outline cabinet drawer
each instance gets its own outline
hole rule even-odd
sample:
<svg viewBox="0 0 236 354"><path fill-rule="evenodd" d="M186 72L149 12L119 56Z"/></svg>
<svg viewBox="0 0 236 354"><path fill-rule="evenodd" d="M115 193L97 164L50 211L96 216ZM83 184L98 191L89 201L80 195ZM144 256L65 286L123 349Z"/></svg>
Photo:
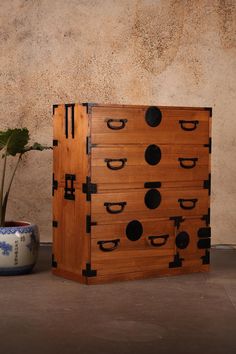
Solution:
<svg viewBox="0 0 236 354"><path fill-rule="evenodd" d="M202 109L190 109L155 107L93 107L92 114L92 142L95 144L116 144L139 143L147 143L156 141L160 144L164 143L177 144L207 144L209 135L209 111Z"/></svg>
<svg viewBox="0 0 236 354"><path fill-rule="evenodd" d="M91 260L93 265L97 270L98 276L103 275L129 273L147 271L151 270L156 271L164 269L200 267L205 264L209 264L209 255L211 230L201 218L185 218L178 226L174 226L174 222L166 219L154 220L148 222L144 220L135 220L125 223L115 223L110 225L92 226L91 253Z"/></svg>
<svg viewBox="0 0 236 354"><path fill-rule="evenodd" d="M205 180L208 178L209 161L208 149L206 147L194 145L162 145L153 144L149 145L128 145L100 147L96 147L92 149L91 167L91 175L93 183L129 183L161 181L182 181Z"/></svg>
<svg viewBox="0 0 236 354"><path fill-rule="evenodd" d="M127 223L116 223L108 225L97 226L92 226L91 241L91 259L93 266L97 269L98 275L113 273L120 273L133 272L147 270L163 269L168 267L169 262L172 261L175 252L174 235L174 230L173 221L167 220L153 220L148 222L141 220L133 220Z"/></svg>
<svg viewBox="0 0 236 354"><path fill-rule="evenodd" d="M95 194L92 197L91 211L92 219L98 223L107 223L119 221L126 221L136 218L158 218L176 216L183 216L202 215L207 214L208 208L208 190L204 189L189 190L183 189L182 190L159 188L161 189L147 189L120 191L111 191Z"/></svg>

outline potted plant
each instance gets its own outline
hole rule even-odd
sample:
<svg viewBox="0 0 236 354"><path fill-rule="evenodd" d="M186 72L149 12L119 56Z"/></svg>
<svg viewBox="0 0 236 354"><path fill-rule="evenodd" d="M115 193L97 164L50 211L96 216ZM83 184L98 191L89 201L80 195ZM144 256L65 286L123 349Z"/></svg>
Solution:
<svg viewBox="0 0 236 354"><path fill-rule="evenodd" d="M25 221L6 221L6 212L10 190L18 167L24 154L35 149L40 151L51 148L37 143L28 146L29 140L29 132L27 128L23 128L21 129L8 129L4 131L0 131L0 152L2 156L0 176L0 275L13 275L30 273L35 264L37 259L39 244L39 234L38 227L35 225ZM17 161L8 181L6 179L7 162L9 156L17 157Z"/></svg>

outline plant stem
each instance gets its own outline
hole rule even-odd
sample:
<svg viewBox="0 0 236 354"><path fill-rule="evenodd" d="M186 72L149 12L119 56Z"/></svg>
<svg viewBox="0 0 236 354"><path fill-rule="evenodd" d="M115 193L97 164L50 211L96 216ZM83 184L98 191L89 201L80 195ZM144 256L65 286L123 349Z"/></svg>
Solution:
<svg viewBox="0 0 236 354"><path fill-rule="evenodd" d="M3 156L4 159L3 164L3 168L1 180L0 198L0 226L4 226L4 222L5 222L3 214L3 202L4 188L5 176L6 172L7 154L7 147Z"/></svg>
<svg viewBox="0 0 236 354"><path fill-rule="evenodd" d="M4 225L5 221L6 211L7 203L9 195L13 180L14 180L15 174L20 162L22 156L22 152L19 156L18 160L13 171L12 176L10 180L9 185L4 198L2 208L2 222Z"/></svg>

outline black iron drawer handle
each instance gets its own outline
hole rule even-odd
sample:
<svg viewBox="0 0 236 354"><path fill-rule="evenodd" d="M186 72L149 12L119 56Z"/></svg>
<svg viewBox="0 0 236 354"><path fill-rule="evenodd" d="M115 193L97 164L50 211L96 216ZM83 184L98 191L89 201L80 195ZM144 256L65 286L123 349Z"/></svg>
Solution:
<svg viewBox="0 0 236 354"><path fill-rule="evenodd" d="M110 252L116 249L117 248L120 241L120 239L113 239L115 240L99 241L96 243L98 244L101 251L106 252ZM104 244L109 244L109 243L113 244L113 246L109 248L108 247L104 247Z"/></svg>
<svg viewBox="0 0 236 354"><path fill-rule="evenodd" d="M111 214L116 214L121 213L124 209L124 208L127 203L125 202L116 202L118 203L105 202L104 205L106 207L106 211ZM114 208L116 209L110 208L114 206L120 206L120 208L118 209Z"/></svg>
<svg viewBox="0 0 236 354"><path fill-rule="evenodd" d="M120 130L124 128L128 120L126 119L108 119L106 120L107 126L108 128L114 130ZM116 125L112 125L112 123L115 123L115 124ZM120 123L118 126L116 123Z"/></svg>
<svg viewBox="0 0 236 354"><path fill-rule="evenodd" d="M198 162L198 158L179 158L180 165L182 168L189 169L194 168L196 165L197 160ZM192 164L184 164L185 160L187 162L192 162Z"/></svg>
<svg viewBox="0 0 236 354"><path fill-rule="evenodd" d="M186 131L192 131L196 129L198 124L199 124L199 121L197 120L179 120L179 124L180 124L182 129Z"/></svg>
<svg viewBox="0 0 236 354"><path fill-rule="evenodd" d="M151 245L155 247L160 247L166 244L167 240L169 237L169 236L167 233L166 235L154 236L150 236L147 238L151 241ZM157 239L161 239L164 241L157 243L156 243L153 241Z"/></svg>
<svg viewBox="0 0 236 354"><path fill-rule="evenodd" d="M196 206L196 202L197 204L198 199L178 199L179 204L180 202L180 206L182 209L189 210L194 209ZM185 204L186 202L187 204L187 205Z"/></svg>
<svg viewBox="0 0 236 354"><path fill-rule="evenodd" d="M122 169L127 161L127 159L125 158L121 158L123 159L105 159L106 164L107 162L107 167L112 170L117 170ZM121 164L117 166L113 166L112 163L114 162L120 162Z"/></svg>

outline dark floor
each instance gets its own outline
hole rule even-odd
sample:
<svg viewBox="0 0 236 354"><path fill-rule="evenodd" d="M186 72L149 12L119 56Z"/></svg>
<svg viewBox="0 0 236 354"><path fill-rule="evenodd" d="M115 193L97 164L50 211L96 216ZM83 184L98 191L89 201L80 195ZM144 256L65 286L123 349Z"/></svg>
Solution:
<svg viewBox="0 0 236 354"><path fill-rule="evenodd" d="M196 274L173 277L124 282L102 285L87 286L53 276L50 272L50 247L42 246L40 252L40 258L37 266L33 274L27 276L5 277L0 277L0 353L5 354L87 354L91 353L114 354L139 353L172 354L231 354L236 353L236 249L212 249L212 271L208 274Z"/></svg>

